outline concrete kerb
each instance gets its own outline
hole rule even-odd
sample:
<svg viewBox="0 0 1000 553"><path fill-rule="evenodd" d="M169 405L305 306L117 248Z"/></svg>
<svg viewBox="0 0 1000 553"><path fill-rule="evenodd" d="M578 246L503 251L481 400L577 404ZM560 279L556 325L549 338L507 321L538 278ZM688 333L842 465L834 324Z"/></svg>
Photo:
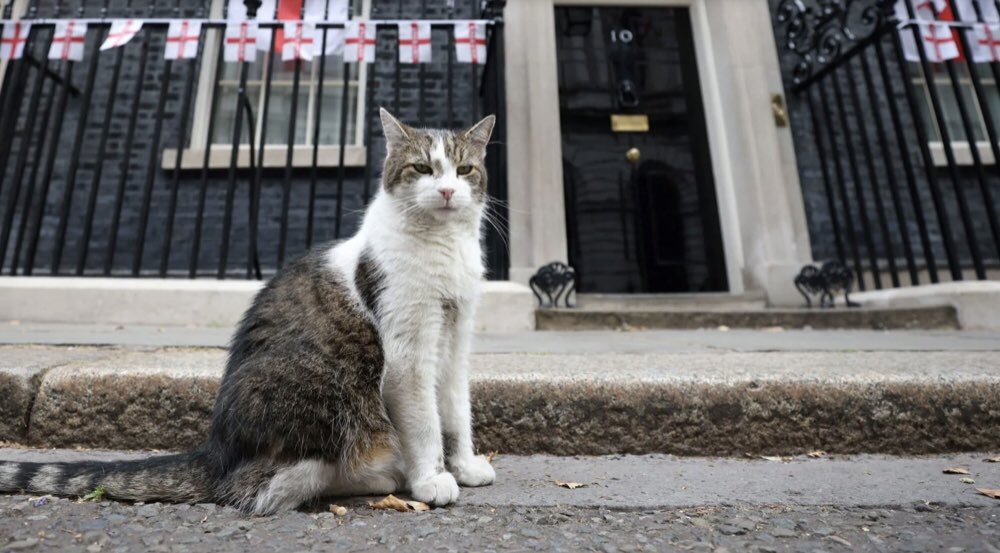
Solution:
<svg viewBox="0 0 1000 553"><path fill-rule="evenodd" d="M480 354L473 357L472 393L477 443L481 450L518 454L588 455L650 452L692 455L793 454L818 448L837 453L882 453L909 454L992 449L1000 442L1000 363L995 352L865 352L759 353L546 355L542 354ZM206 432L226 353L217 349L114 350L102 357L73 360L29 377L28 389L38 383L34 402L3 402L15 411L7 417L22 422L30 409L30 426L15 441L37 446L139 449L185 449L198 445Z"/></svg>
<svg viewBox="0 0 1000 553"><path fill-rule="evenodd" d="M1000 330L1000 281L960 281L856 293L851 298L866 307L875 308L921 308L947 306L953 307L957 312L959 322L961 329L979 329Z"/></svg>

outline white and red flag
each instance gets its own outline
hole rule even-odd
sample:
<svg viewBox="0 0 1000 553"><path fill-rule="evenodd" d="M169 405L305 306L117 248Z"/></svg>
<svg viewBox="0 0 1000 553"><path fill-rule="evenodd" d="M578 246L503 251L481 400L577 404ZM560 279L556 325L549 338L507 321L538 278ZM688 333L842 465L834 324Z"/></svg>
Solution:
<svg viewBox="0 0 1000 553"><path fill-rule="evenodd" d="M456 48L456 60L461 63L483 64L486 60L486 24L482 22L470 21L464 21L455 23L454 30L454 41Z"/></svg>
<svg viewBox="0 0 1000 553"><path fill-rule="evenodd" d="M23 57L23 52L28 39L31 27L31 23L26 23L18 21L11 21L2 24L2 32L0 32L0 59L7 60L19 59Z"/></svg>
<svg viewBox="0 0 1000 553"><path fill-rule="evenodd" d="M376 40L376 25L370 22L362 21L350 21L345 24L345 29L346 33L344 51L344 61L350 63L369 63L374 61L375 46Z"/></svg>
<svg viewBox="0 0 1000 553"><path fill-rule="evenodd" d="M252 62L256 60L258 28L257 21L245 21L238 22L229 22L225 28L224 39L224 62Z"/></svg>
<svg viewBox="0 0 1000 553"><path fill-rule="evenodd" d="M904 2L909 2L915 18L920 23L915 23L918 29L926 59L930 62L940 63L947 60L960 58L962 55L956 31L950 26L940 22L954 22L955 18L949 0L896 0L895 9L897 18L902 21L911 21L910 12ZM920 61L920 56L910 25L899 29L905 57L909 61Z"/></svg>
<svg viewBox="0 0 1000 553"><path fill-rule="evenodd" d="M316 40L316 29L314 24L301 21L295 22L286 22L283 27L282 58L283 61L297 60L313 60L314 46Z"/></svg>
<svg viewBox="0 0 1000 553"><path fill-rule="evenodd" d="M119 20L112 21L108 34L104 41L100 47L101 52L102 51L123 46L132 40L137 33L141 30L143 23L139 20Z"/></svg>
<svg viewBox="0 0 1000 553"><path fill-rule="evenodd" d="M88 24L73 20L55 22L55 29L48 55L48 59L82 61L84 56L85 38Z"/></svg>
<svg viewBox="0 0 1000 553"><path fill-rule="evenodd" d="M970 29L966 31L966 37L971 50L969 54L972 60L977 63L1000 62L1000 15L993 0L957 0L956 5L962 22L975 22Z"/></svg>
<svg viewBox="0 0 1000 553"><path fill-rule="evenodd" d="M347 23L349 17L349 0L305 0L303 20L312 22L321 21ZM344 45L345 32L344 28L323 28L317 34L318 39L314 47L314 55L319 56L333 54L342 54ZM326 46L324 53L322 40L325 34Z"/></svg>
<svg viewBox="0 0 1000 553"><path fill-rule="evenodd" d="M431 24L426 22L411 21L398 23L399 47L399 62L415 64L431 62Z"/></svg>
<svg viewBox="0 0 1000 553"><path fill-rule="evenodd" d="M192 59L197 57L202 25L201 20L185 20L173 20L168 27L165 50L165 59L173 60L182 59Z"/></svg>

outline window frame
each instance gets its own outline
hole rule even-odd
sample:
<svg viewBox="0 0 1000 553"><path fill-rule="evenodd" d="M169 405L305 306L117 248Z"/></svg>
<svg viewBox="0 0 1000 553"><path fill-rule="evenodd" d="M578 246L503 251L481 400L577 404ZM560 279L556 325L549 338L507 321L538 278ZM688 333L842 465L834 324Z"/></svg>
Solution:
<svg viewBox="0 0 1000 553"><path fill-rule="evenodd" d="M977 98L973 107L975 119L973 123L977 126L977 130L982 133L983 139L973 139L981 161L984 166L992 166L997 164L986 130L985 121L986 115L979 104L982 101ZM911 65L909 84L917 90L930 116L930 124L936 133L937 137L941 136L940 129L933 112L933 107L930 97L928 80L921 69L914 74ZM957 166L974 166L974 161L968 138L962 139L951 138L950 143ZM948 163L943 140L928 138L928 145L934 167L947 167ZM951 88L950 76L933 74L930 80L939 90L942 86ZM967 73L959 76L959 86L963 91L969 89L975 97L971 76ZM991 75L980 79L983 85L1000 91L1000 83L995 83ZM958 109L956 103L955 108L956 114ZM946 111L945 118L949 117ZM960 120L956 123L961 124Z"/></svg>
<svg viewBox="0 0 1000 553"><path fill-rule="evenodd" d="M206 28L204 32L204 46L196 82L192 124L188 134L188 144L181 154L181 169L203 168L209 120L215 98L214 81L223 28ZM366 111L368 63L359 63L357 78L350 80L357 92L353 136L346 136L344 167L364 167L366 159L364 140L364 115ZM210 169L229 168L233 146L229 143L211 143L207 164ZM263 149L263 164L265 168L286 167L288 144L264 144ZM308 71L303 70L302 83L311 89L307 108L306 125L309 130L314 129L314 110L315 86L311 86L318 73L318 63L308 62ZM306 143L293 144L292 167L312 167L312 132L306 131ZM319 144L317 160L318 167L339 167L340 145ZM170 147L162 149L161 164L164 169L173 169L176 164L177 148ZM238 147L237 168L250 168L249 146L242 144ZM352 17L365 21L370 17L371 0L355 0L360 2L360 13L356 10ZM210 18L223 18L225 0L211 0ZM255 121L254 144L260 146L261 121L259 117ZM263 104L263 87L254 106L259 114ZM266 53L253 63L267 64ZM266 79L266 64L262 73L262 79Z"/></svg>

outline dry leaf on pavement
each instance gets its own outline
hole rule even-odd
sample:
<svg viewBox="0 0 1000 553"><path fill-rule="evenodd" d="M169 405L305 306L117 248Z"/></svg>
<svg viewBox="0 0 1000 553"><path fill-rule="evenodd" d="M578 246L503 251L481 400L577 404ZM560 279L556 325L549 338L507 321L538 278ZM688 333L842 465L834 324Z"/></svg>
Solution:
<svg viewBox="0 0 1000 553"><path fill-rule="evenodd" d="M984 462L993 463L1000 463L1000 456L996 456L998 457L993 457L984 459Z"/></svg>
<svg viewBox="0 0 1000 553"><path fill-rule="evenodd" d="M969 477L964 477L960 479L960 482L966 484L974 484L975 480Z"/></svg>
<svg viewBox="0 0 1000 553"><path fill-rule="evenodd" d="M967 475L971 474L968 468L960 467L951 467L953 468L948 468L943 471L944 474L950 474Z"/></svg>
<svg viewBox="0 0 1000 553"><path fill-rule="evenodd" d="M344 507L339 505L331 504L329 507L329 512L333 513L336 516L341 517L347 515L347 509Z"/></svg>
<svg viewBox="0 0 1000 553"><path fill-rule="evenodd" d="M369 502L369 506L374 509L389 510L395 510L401 512L412 512L429 511L430 507L425 503L409 500L402 500L391 494L381 500L376 502Z"/></svg>
<svg viewBox="0 0 1000 553"><path fill-rule="evenodd" d="M814 458L820 458L826 456L827 454L825 451L821 450L816 450L806 453L807 457Z"/></svg>
<svg viewBox="0 0 1000 553"><path fill-rule="evenodd" d="M1000 489L976 488L976 492L977 491L983 495L995 499L1000 499Z"/></svg>
<svg viewBox="0 0 1000 553"><path fill-rule="evenodd" d="M761 459L774 462L788 462L792 460L792 457L776 456L760 456Z"/></svg>
<svg viewBox="0 0 1000 553"><path fill-rule="evenodd" d="M850 549L853 549L853 546L851 542L841 537L835 535L831 535L823 538L840 544Z"/></svg>
<svg viewBox="0 0 1000 553"><path fill-rule="evenodd" d="M555 484L558 486L570 489L574 489L581 488L586 486L586 484L574 482L566 482L555 480Z"/></svg>
<svg viewBox="0 0 1000 553"><path fill-rule="evenodd" d="M492 464L493 460L497 457L498 453L497 451L491 451L486 454L485 457L487 461L488 462Z"/></svg>

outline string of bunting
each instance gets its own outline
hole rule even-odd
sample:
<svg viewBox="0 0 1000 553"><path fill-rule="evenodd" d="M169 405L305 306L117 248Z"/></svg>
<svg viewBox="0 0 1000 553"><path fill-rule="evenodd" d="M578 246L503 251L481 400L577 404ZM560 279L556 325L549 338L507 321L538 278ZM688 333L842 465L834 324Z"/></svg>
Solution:
<svg viewBox="0 0 1000 553"><path fill-rule="evenodd" d="M111 25L99 49L103 51L125 46L148 25L168 25L163 57L170 60L191 59L197 56L204 26L223 26L223 57L225 62L255 62L259 51L271 50L271 36L275 36L274 52L280 53L282 60L308 60L338 52L346 63L373 63L375 58L376 31L378 27L393 26L397 27L399 62L407 64L431 63L432 59L432 25L448 25L452 27L456 61L460 63L483 64L486 60L486 28L494 22L487 20L354 20L344 21L286 20L276 21L197 19L40 19L36 20L0 21L0 60L22 59L33 25L54 25L54 30L48 54L48 59L78 61L84 58L87 28L91 25ZM322 47L325 34L326 50Z"/></svg>

